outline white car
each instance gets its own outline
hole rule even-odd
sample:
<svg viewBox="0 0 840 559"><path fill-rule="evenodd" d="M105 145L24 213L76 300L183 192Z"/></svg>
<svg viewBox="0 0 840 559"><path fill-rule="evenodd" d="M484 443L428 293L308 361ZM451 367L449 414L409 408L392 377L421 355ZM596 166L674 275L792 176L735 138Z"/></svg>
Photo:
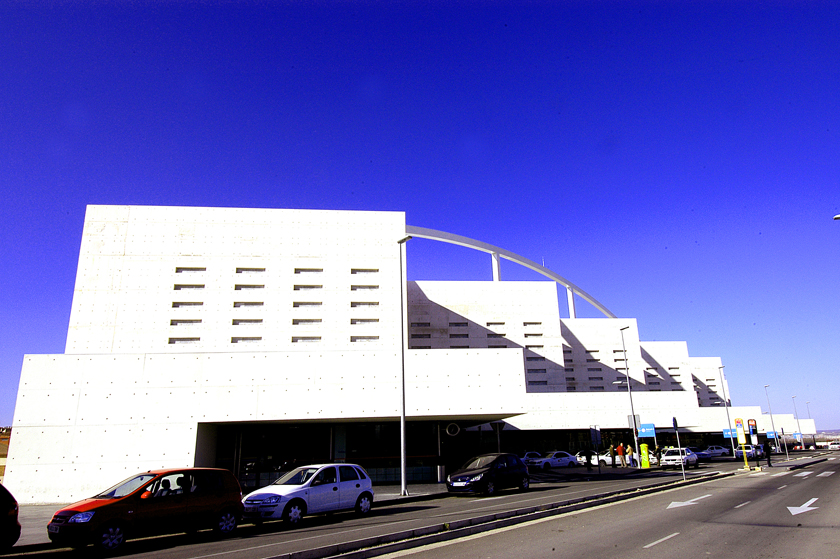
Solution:
<svg viewBox="0 0 840 559"><path fill-rule="evenodd" d="M706 450L706 452L710 453L712 457L729 456L731 451L731 449L721 446L712 445L714 446L709 446Z"/></svg>
<svg viewBox="0 0 840 559"><path fill-rule="evenodd" d="M530 458L525 461L526 465L530 468L540 468L545 469L557 467L573 467L578 465L577 457L563 451L552 451L538 458Z"/></svg>
<svg viewBox="0 0 840 559"><path fill-rule="evenodd" d="M366 514L370 511L374 497L371 481L364 469L357 464L323 464L300 467L285 474L269 486L257 490L243 497L244 511L244 520L259 523L266 520L282 519L292 525L297 525L304 515L344 510L355 510L359 514Z"/></svg>
<svg viewBox="0 0 840 559"><path fill-rule="evenodd" d="M834 442L830 442L828 446L828 450L840 450L840 442L832 441Z"/></svg>
<svg viewBox="0 0 840 559"><path fill-rule="evenodd" d="M664 451L660 464L660 468L675 467L679 467L683 465L687 468L693 465L695 468L699 468L699 461L697 455L687 448L669 448Z"/></svg>
<svg viewBox="0 0 840 559"><path fill-rule="evenodd" d="M751 445L741 445L736 447L735 456L737 458L743 458L745 453L747 458L753 458L757 456L757 452L755 448Z"/></svg>

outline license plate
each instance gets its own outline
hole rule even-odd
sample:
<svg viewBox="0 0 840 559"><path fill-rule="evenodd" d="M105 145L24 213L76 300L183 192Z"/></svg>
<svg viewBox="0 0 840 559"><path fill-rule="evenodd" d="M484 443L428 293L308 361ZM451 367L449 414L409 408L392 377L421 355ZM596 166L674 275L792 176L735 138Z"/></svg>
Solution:
<svg viewBox="0 0 840 559"><path fill-rule="evenodd" d="M48 525L48 531L52 533L58 533L59 531L59 526L55 525Z"/></svg>
<svg viewBox="0 0 840 559"><path fill-rule="evenodd" d="M258 508L257 506L245 506L244 508L244 512L249 513L255 512L259 509Z"/></svg>
<svg viewBox="0 0 840 559"><path fill-rule="evenodd" d="M455 481L457 482L452 482L452 486L457 487L462 487L466 485L467 483L468 482L459 481Z"/></svg>

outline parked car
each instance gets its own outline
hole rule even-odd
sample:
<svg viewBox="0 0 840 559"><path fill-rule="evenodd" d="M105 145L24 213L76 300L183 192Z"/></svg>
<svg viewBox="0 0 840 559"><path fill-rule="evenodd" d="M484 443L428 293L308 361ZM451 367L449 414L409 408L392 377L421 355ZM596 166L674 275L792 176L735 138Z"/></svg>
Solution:
<svg viewBox="0 0 840 559"><path fill-rule="evenodd" d="M168 534L193 531L204 528L212 528L221 535L230 535L235 529L242 516L241 489L235 477L228 470L203 468L185 468L148 471L131 477L93 497L75 503L56 512L47 528L50 540L57 544L83 547L93 543L106 552L114 552L130 537Z"/></svg>
<svg viewBox="0 0 840 559"><path fill-rule="evenodd" d="M840 450L840 442L835 441L831 441L828 446L828 450Z"/></svg>
<svg viewBox="0 0 840 559"><path fill-rule="evenodd" d="M530 480L527 467L517 455L505 453L495 453L477 456L466 463L462 468L447 476L447 490L454 493L467 492L479 492L488 495L493 495L498 489L517 487L521 490L529 489Z"/></svg>
<svg viewBox="0 0 840 559"><path fill-rule="evenodd" d="M686 447L694 453L697 457L699 462L711 462L712 457L711 453L708 452L697 447Z"/></svg>
<svg viewBox="0 0 840 559"><path fill-rule="evenodd" d="M10 549L19 539L21 531L21 527L18 516L19 512L18 503L11 493L0 483L0 552Z"/></svg>
<svg viewBox="0 0 840 559"><path fill-rule="evenodd" d="M737 458L743 458L746 453L746 458L754 458L757 456L755 448L751 445L741 445L736 447L735 456Z"/></svg>
<svg viewBox="0 0 840 559"><path fill-rule="evenodd" d="M660 467L664 469L670 467L680 467L683 465L687 468L691 466L698 468L699 466L699 461L695 453L687 448L669 448L664 451L660 463Z"/></svg>
<svg viewBox="0 0 840 559"><path fill-rule="evenodd" d="M527 464L527 460L540 459L543 455L542 453L534 451L528 451L523 453L519 453L517 456L522 462Z"/></svg>
<svg viewBox="0 0 840 559"><path fill-rule="evenodd" d="M243 499L245 520L257 523L267 520L283 520L293 526L297 525L305 515L345 510L353 510L362 515L370 512L374 497L371 480L367 473L362 467L355 464L338 463L336 464L318 464L299 467L285 474L271 484L248 494Z"/></svg>
<svg viewBox="0 0 840 559"><path fill-rule="evenodd" d="M577 458L567 452L561 451L552 451L538 458L532 458L525 461L526 465L530 468L536 468L547 469L557 467L573 467L578 465Z"/></svg>
<svg viewBox="0 0 840 559"><path fill-rule="evenodd" d="M729 456L731 455L731 449L722 446L712 445L707 448L706 450L712 457Z"/></svg>

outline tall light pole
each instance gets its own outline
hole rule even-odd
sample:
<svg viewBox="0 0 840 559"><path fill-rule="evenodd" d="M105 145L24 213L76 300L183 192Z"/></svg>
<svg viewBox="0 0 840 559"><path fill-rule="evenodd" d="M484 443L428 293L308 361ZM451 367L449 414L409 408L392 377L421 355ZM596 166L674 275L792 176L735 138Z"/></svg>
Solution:
<svg viewBox="0 0 840 559"><path fill-rule="evenodd" d="M630 403L632 423L633 427L632 428L635 448L638 458L638 467L641 468L641 450L638 443L637 428L632 395L630 376L629 372L630 372L629 362L627 357L626 346L624 336L624 330L629 329L629 325L619 329L622 340L622 346L624 355L626 379Z"/></svg>
<svg viewBox="0 0 840 559"><path fill-rule="evenodd" d="M400 460L401 496L408 496L406 480L407 476L406 431L405 368L406 338L406 328L407 324L404 301L405 297L404 288L405 283L404 268L404 257L405 243L413 237L407 236L398 241L400 253L400 299L401 321L401 387L400 410Z"/></svg>
<svg viewBox="0 0 840 559"><path fill-rule="evenodd" d="M810 402L806 400L806 407L808 414L808 419L811 420L811 415L809 406ZM812 435L812 440L814 448L816 449L816 443L815 434Z"/></svg>
<svg viewBox="0 0 840 559"><path fill-rule="evenodd" d="M729 409L729 402L726 393L725 383L723 373L724 366L719 366L719 373L721 385L723 392L724 403L726 411L728 425L729 431L729 436L730 442L732 449L732 453L733 459L735 456L735 449L734 440L732 436L732 432L730 416Z"/></svg>
<svg viewBox="0 0 840 559"><path fill-rule="evenodd" d="M796 409L795 401L796 395L792 396L792 397L795 413L795 417L797 422L797 426L799 433L800 437L800 441L798 442L802 443L803 449L804 447L804 436L802 432L798 416L798 413Z"/></svg>
<svg viewBox="0 0 840 559"><path fill-rule="evenodd" d="M770 402L768 389L769 385L764 385L764 386L767 399L768 403L768 408L770 412L771 425L773 429L775 442L776 442L777 449L780 443L779 433L776 431L773 418L772 409Z"/></svg>

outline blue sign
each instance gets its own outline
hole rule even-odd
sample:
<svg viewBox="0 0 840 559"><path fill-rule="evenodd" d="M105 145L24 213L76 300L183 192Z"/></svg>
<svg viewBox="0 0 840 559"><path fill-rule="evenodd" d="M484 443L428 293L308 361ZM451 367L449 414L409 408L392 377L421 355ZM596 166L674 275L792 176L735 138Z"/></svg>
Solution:
<svg viewBox="0 0 840 559"><path fill-rule="evenodd" d="M723 432L723 437L726 438L731 438L729 439L737 438L737 433L735 429L724 429Z"/></svg>
<svg viewBox="0 0 840 559"><path fill-rule="evenodd" d="M776 433L772 431L768 431L767 434L767 438L770 439L775 439L776 437Z"/></svg>
<svg viewBox="0 0 840 559"><path fill-rule="evenodd" d="M638 434L639 437L655 437L655 424L641 424Z"/></svg>
<svg viewBox="0 0 840 559"><path fill-rule="evenodd" d="M796 441L801 442L802 440L802 434L797 432L795 433L793 433L793 437L794 437Z"/></svg>

